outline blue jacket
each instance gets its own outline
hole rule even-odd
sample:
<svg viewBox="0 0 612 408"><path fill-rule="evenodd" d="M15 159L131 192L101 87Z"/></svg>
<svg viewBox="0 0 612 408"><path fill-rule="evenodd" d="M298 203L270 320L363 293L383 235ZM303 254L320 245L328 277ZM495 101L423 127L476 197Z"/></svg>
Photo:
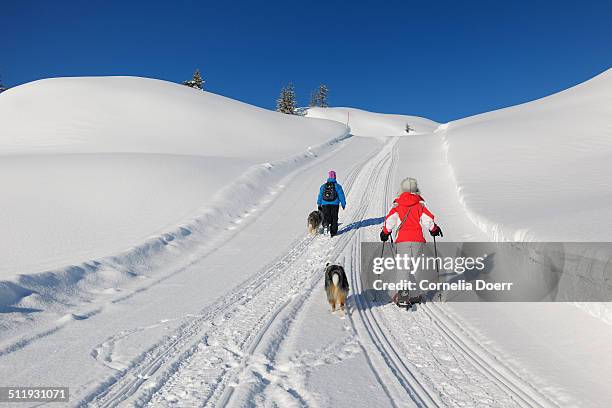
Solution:
<svg viewBox="0 0 612 408"><path fill-rule="evenodd" d="M325 188L325 184L321 185L317 201L317 206L326 205L336 205L340 204L344 210L346 206L345 196L342 187L336 180L332 178L328 178L326 182L332 182L335 184L337 195L337 199L334 201L324 201L322 197Z"/></svg>

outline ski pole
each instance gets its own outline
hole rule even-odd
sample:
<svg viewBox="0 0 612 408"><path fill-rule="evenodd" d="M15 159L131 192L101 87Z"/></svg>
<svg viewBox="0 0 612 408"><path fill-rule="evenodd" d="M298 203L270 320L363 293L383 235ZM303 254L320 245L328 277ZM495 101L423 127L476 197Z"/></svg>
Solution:
<svg viewBox="0 0 612 408"><path fill-rule="evenodd" d="M437 282L439 288L440 279L440 275L438 261L437 248L436 241L436 237L434 234L433 238L434 242L434 248L435 262L437 274ZM441 302L442 297L441 295L441 291L439 291L439 301Z"/></svg>
<svg viewBox="0 0 612 408"><path fill-rule="evenodd" d="M382 259L384 255L384 249L386 241L383 241L382 245L381 254L380 258ZM374 291L374 301L377 301L377 291Z"/></svg>

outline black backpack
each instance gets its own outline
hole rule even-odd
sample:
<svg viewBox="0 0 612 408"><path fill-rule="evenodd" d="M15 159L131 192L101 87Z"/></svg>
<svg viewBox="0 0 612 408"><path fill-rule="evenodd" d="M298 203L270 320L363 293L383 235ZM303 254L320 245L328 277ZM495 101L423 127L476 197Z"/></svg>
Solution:
<svg viewBox="0 0 612 408"><path fill-rule="evenodd" d="M325 185L322 196L323 201L332 202L337 200L337 193L336 189L335 184L334 182L327 182Z"/></svg>

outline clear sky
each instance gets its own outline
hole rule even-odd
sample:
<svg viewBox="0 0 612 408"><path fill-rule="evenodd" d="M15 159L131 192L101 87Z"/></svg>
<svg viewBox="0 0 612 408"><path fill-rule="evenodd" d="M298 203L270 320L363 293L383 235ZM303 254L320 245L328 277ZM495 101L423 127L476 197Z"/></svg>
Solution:
<svg viewBox="0 0 612 408"><path fill-rule="evenodd" d="M208 90L266 108L273 108L281 87L291 81L295 84L300 105L307 104L310 91L320 83L329 85L331 106L350 106L381 112L421 115L442 122L535 99L580 83L612 66L612 1L468 1L358 1L243 1L124 1L0 0L0 73L5 84L12 86L42 78L59 76L128 75L151 77L178 82L189 78L196 67L202 70Z"/></svg>

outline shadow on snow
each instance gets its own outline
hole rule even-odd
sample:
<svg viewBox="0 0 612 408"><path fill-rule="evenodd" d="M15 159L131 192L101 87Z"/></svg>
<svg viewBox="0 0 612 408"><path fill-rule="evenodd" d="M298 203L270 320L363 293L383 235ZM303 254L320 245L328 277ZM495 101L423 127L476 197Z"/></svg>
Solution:
<svg viewBox="0 0 612 408"><path fill-rule="evenodd" d="M372 218L358 221L351 223L344 227L339 230L337 235L340 235L349 231L362 228L367 227L374 225L382 224L384 220L384 217L379 217L377 218Z"/></svg>

